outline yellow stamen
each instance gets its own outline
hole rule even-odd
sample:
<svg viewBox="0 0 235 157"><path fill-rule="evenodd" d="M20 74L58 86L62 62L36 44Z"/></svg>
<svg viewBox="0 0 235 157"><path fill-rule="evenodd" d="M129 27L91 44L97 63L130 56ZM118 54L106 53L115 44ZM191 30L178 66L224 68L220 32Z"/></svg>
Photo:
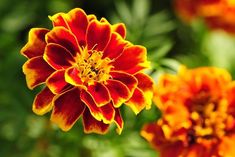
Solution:
<svg viewBox="0 0 235 157"><path fill-rule="evenodd" d="M109 65L111 61L109 58L102 58L103 54L102 52L94 50L87 50L86 46L85 48L83 48L81 55L78 55L77 60L77 66L80 73L80 76L81 80L89 85L91 85L95 83L96 82L103 82L107 81L110 77L109 73L112 67L113 66Z"/></svg>

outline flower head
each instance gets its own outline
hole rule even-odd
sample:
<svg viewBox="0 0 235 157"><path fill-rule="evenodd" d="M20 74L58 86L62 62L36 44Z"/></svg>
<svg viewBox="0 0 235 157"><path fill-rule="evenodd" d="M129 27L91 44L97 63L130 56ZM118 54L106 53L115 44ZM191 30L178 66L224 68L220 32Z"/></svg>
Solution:
<svg viewBox="0 0 235 157"><path fill-rule="evenodd" d="M184 67L182 67L177 75L170 74L166 74L161 77L157 85L154 97L154 101L162 112L162 117L157 122L145 125L141 133L153 146L155 148L160 151L161 157L170 157L174 156L187 157L230 157L235 156L234 146L235 144L235 100L234 96L235 88L235 82L231 80L230 74L225 70L213 67L206 67L189 70Z"/></svg>
<svg viewBox="0 0 235 157"><path fill-rule="evenodd" d="M115 122L118 128L118 132L121 133L123 126L123 122L119 107L124 103L132 109L136 114L145 108L149 108L151 104L153 82L151 78L142 72L149 66L146 54L146 50L143 46L135 45L125 40L126 30L124 24L120 23L112 25L105 19L97 20L96 15L88 15L81 9L76 8L67 13L59 13L49 17L53 24L52 30L41 28L34 28L30 30L28 43L21 49L21 54L29 59L23 66L23 71L26 76L27 85L31 89L39 85L44 84L45 88L36 96L33 105L33 110L37 115L42 115L52 110L51 121L57 124L63 130L67 132L82 115L84 130L87 134L93 132L102 134L107 132L108 128L111 123Z"/></svg>
<svg viewBox="0 0 235 157"><path fill-rule="evenodd" d="M200 18L204 19L204 20L210 28L215 29L222 29L226 31L234 34L235 32L235 18L234 20L235 12L235 1L233 0L199 0L195 1L191 0L175 0L175 7L178 14L184 21L189 22L190 22L199 17Z"/></svg>

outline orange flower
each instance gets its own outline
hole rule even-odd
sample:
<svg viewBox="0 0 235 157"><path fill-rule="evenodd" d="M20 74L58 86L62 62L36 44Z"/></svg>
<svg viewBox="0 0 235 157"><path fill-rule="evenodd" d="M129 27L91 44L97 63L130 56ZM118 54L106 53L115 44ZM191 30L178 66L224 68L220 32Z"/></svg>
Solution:
<svg viewBox="0 0 235 157"><path fill-rule="evenodd" d="M235 33L235 17L234 19L235 13L235 1L233 0L196 0L198 1L190 0L175 0L175 7L178 14L184 21L189 22L190 22L199 17L205 20L205 21L210 28L215 29L222 29L226 31L231 33Z"/></svg>
<svg viewBox="0 0 235 157"><path fill-rule="evenodd" d="M184 67L182 67L177 75L170 74L166 74L161 77L156 87L154 98L154 100L162 113L162 117L157 122L145 125L140 134L149 141L155 149L159 151L161 157L235 157L235 151L234 149L235 141L235 81L232 81L229 73L222 69L211 67L206 67L189 70Z"/></svg>
<svg viewBox="0 0 235 157"><path fill-rule="evenodd" d="M59 13L50 17L53 24L53 29L35 28L31 29L29 33L29 42L21 49L21 54L27 57L28 61L23 66L23 71L26 76L27 85L31 89L41 84L45 84L45 88L36 96L33 105L33 110L37 115L42 115L52 110L51 121L57 124L63 131L68 131L82 115L83 120L84 130L87 134L93 132L102 134L106 133L110 124L114 121L118 127L117 132L121 133L123 126L123 121L119 110L120 106L124 103L132 109L136 114L145 108L150 108L152 95L152 79L142 72L149 66L146 54L146 49L142 46L132 44L125 40L126 29L123 23L112 25L103 17L99 22L94 15L88 15L81 9L76 8L67 13Z"/></svg>

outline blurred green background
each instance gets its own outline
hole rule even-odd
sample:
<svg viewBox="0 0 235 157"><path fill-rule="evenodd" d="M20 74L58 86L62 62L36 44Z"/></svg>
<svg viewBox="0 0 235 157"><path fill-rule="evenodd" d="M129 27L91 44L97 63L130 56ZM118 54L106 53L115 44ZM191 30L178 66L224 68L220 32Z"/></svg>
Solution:
<svg viewBox="0 0 235 157"><path fill-rule="evenodd" d="M235 37L228 34L222 31L209 31L201 20L196 21L190 25L183 24L175 15L171 0L61 0L1 0L0 7L0 117L0 157L111 157L156 157L157 154L142 137L140 137L139 132L144 123L151 122L160 117L160 113L154 105L151 110L142 112L137 116L127 107L122 107L122 112L125 123L122 135L117 135L115 131L115 127L111 127L110 132L104 136L93 134L84 134L81 122L78 122L70 131L65 133L49 122L50 113L44 116L37 116L31 110L34 97L40 88L31 91L27 89L24 76L21 68L26 59L20 55L19 51L27 41L28 32L30 28L35 27L53 28L47 16L52 15L58 12L67 12L73 8L79 7L85 10L87 14L96 14L98 18L105 17L113 24L119 22L125 23L127 27L127 39L136 44L147 46L149 59L152 63L152 69L147 72L156 80L161 73L168 72L176 72L180 64L184 64L190 67L206 66L211 65L225 68L230 71L234 77L235 73Z"/></svg>

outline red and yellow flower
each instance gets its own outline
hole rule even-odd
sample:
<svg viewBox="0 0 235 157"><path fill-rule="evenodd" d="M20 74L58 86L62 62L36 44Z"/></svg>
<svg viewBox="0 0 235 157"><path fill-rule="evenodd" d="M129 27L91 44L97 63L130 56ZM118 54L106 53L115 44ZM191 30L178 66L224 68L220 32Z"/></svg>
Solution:
<svg viewBox="0 0 235 157"><path fill-rule="evenodd" d="M210 28L215 29L222 29L228 32L233 33L235 34L235 18L234 20L235 12L235 1L233 0L196 0L198 1L190 0L175 0L175 7L178 14L184 21L189 22L190 22L199 17L200 18L204 19L204 20Z"/></svg>
<svg viewBox="0 0 235 157"><path fill-rule="evenodd" d="M28 42L21 50L21 54L29 59L23 66L23 71L26 76L27 86L31 89L42 84L45 85L44 89L36 96L33 105L33 110L37 115L42 115L52 110L51 121L57 124L63 131L68 131L82 115L84 130L87 134L93 132L102 134L107 132L110 124L114 122L117 126L118 133L121 133L123 126L123 120L119 110L120 106L124 103L132 109L136 114L145 108L150 108L151 103L153 83L151 78L142 71L150 66L147 60L145 47L133 44L125 40L126 30L124 24L120 23L112 25L104 18L98 21L95 15L88 15L81 9L76 8L67 13L59 13L49 17L53 24L52 30L41 28L34 28L30 30Z"/></svg>
<svg viewBox="0 0 235 157"><path fill-rule="evenodd" d="M141 131L141 135L150 142L153 147L160 152L160 157L231 157L235 156L235 148L234 150L235 141L235 81L232 81L230 74L226 70L213 67L206 67L189 70L184 67L182 67L177 75L169 74L164 74L159 80L154 93L154 101L162 113L162 117L156 122L145 125Z"/></svg>

